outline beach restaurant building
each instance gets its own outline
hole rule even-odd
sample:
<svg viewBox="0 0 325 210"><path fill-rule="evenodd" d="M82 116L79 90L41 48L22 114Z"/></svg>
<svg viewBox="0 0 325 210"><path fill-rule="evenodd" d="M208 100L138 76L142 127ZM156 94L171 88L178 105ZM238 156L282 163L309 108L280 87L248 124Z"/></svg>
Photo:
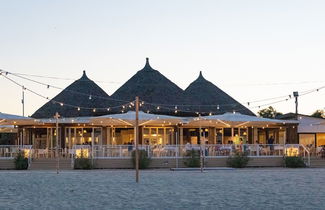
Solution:
<svg viewBox="0 0 325 210"><path fill-rule="evenodd" d="M140 106L139 121L140 135L139 144L152 147L175 145L183 146L188 145L266 145L270 143L268 139L272 139L272 144L298 144L297 131L298 122L294 120L286 120L266 119L257 117L251 111L203 77L201 71L199 77L184 90L180 88L156 70L151 67L147 58L144 68L140 70L123 85L111 96L106 93L93 81L89 79L84 71L82 77L74 82L56 96L41 107L28 119L12 121L3 121L2 124L11 124L18 128L18 133L15 145L31 145L37 157L52 154L58 146L62 154L71 154L74 148L85 147L100 148L118 146L125 149L134 144L135 136L135 123L134 100L137 95L140 99ZM53 117L57 112L60 116L57 120Z"/></svg>

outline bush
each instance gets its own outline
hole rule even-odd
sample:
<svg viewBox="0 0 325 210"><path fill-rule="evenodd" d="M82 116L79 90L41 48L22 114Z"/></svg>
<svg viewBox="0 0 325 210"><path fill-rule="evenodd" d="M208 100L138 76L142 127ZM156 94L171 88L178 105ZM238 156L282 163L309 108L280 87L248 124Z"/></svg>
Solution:
<svg viewBox="0 0 325 210"><path fill-rule="evenodd" d="M148 168L150 163L150 159L147 154L147 151L143 150L138 150L139 158L139 169L144 169ZM133 151L132 152L132 160L133 166L135 169L136 165L136 161L135 154L137 152Z"/></svg>
<svg viewBox="0 0 325 210"><path fill-rule="evenodd" d="M195 150L193 149L189 151L186 151L185 158L186 156L186 160L184 161L184 165L188 167L200 167L200 152L199 150Z"/></svg>
<svg viewBox="0 0 325 210"><path fill-rule="evenodd" d="M229 156L228 160L227 161L227 165L234 168L243 168L247 166L249 159L245 153L241 152L236 152L235 155L233 155Z"/></svg>
<svg viewBox="0 0 325 210"><path fill-rule="evenodd" d="M92 166L91 159L87 158L76 158L74 161L74 169L80 169L87 170L92 169Z"/></svg>
<svg viewBox="0 0 325 210"><path fill-rule="evenodd" d="M285 157L284 160L285 167L292 168L301 168L306 167L306 165L302 157L298 157L294 156L295 157Z"/></svg>
<svg viewBox="0 0 325 210"><path fill-rule="evenodd" d="M24 151L20 151L15 158L15 169L18 170L24 170L28 169L28 157L27 159L24 155Z"/></svg>

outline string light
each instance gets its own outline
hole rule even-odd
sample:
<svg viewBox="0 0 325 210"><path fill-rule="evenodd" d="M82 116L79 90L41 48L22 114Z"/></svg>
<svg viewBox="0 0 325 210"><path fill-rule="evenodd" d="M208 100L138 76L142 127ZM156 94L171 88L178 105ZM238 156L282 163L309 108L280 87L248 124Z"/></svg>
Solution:
<svg viewBox="0 0 325 210"><path fill-rule="evenodd" d="M12 80L5 76L9 74L15 76L35 82L39 84L46 85L47 88L53 87L55 88L62 89L57 87L30 79L28 78L22 77L16 74L8 72L4 72L5 71L0 70L1 74L0 75L3 76L8 79L22 87L25 91L26 89L25 87L20 85L16 82ZM254 107L250 107L253 108L260 108L263 106L267 106L271 104L279 103L283 101L287 101L291 99L292 98L291 94L284 96L276 97L265 99L254 101L247 102L248 106L255 102L261 101L265 101L279 98L288 97L290 97L283 100L261 105ZM325 86L321 87L319 87L319 88L306 91L301 91L301 95L306 95L313 92L317 92L321 89L325 88ZM199 106L214 107L216 106L218 110L220 109L220 105L197 105L191 104L193 105L181 105L184 106ZM29 89L27 90L35 94L48 100L49 100L49 98L37 93ZM64 103L52 100L50 100L54 103L59 103L62 107ZM237 105L237 103L235 104L224 104L221 106L228 106ZM71 91L76 93L85 95L85 93L75 92L77 91ZM177 112L176 113L178 112L178 105L174 105ZM189 112L194 113L193 111L185 110L183 111L185 112ZM73 107L77 106L65 104L64 105ZM247 108L243 109L245 108L241 109L234 110L237 111L244 110ZM113 99L110 98L109 100L116 100L121 101L123 100ZM142 101L140 105L140 106L144 104L146 102ZM81 109L91 109L86 107L82 108L78 107ZM108 99L107 97L95 96L98 97ZM92 99L93 95L89 95L89 98ZM134 103L132 102L127 102L132 105ZM165 106L173 106L169 104ZM209 111L204 113L209 114ZM68 91L70 91L65 89L63 90ZM161 106L159 106L160 110ZM98 109L102 109L104 108L100 108Z"/></svg>

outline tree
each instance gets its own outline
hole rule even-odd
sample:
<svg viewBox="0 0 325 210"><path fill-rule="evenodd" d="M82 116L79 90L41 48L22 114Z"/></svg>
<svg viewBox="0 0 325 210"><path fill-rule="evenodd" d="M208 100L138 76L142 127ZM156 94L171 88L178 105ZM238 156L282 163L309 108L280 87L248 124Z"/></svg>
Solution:
<svg viewBox="0 0 325 210"><path fill-rule="evenodd" d="M325 114L324 110L317 110L310 116L320 118L325 118Z"/></svg>
<svg viewBox="0 0 325 210"><path fill-rule="evenodd" d="M281 112L277 112L272 106L268 106L270 107L263 109L259 111L258 110L258 115L264 118L269 118L273 119L277 117L275 116L282 115L282 113Z"/></svg>

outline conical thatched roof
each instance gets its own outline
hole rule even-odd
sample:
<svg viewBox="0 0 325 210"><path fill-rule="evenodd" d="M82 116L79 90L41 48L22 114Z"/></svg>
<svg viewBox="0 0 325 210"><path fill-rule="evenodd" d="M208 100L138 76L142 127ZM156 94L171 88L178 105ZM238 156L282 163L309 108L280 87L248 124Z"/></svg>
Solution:
<svg viewBox="0 0 325 210"><path fill-rule="evenodd" d="M105 107L110 107L113 103L110 99L109 95L103 90L94 82L88 78L84 70L82 77L74 82L62 91L50 101L45 104L34 113L31 117L38 118L52 118L55 114L57 112L63 117L93 116L107 113ZM88 108L104 108L102 109L96 109L96 113L91 109L85 109ZM81 107L79 111L76 107L68 106L73 105L79 107ZM62 107L60 103L64 103Z"/></svg>
<svg viewBox="0 0 325 210"><path fill-rule="evenodd" d="M152 68L149 63L149 59L146 57L146 63L143 69L139 71L117 90L112 96L112 98L116 98L128 101L134 100L137 95L140 99L141 100L151 103L162 104L180 104L184 103L184 97L183 90L176 85L158 71Z"/></svg>
<svg viewBox="0 0 325 210"><path fill-rule="evenodd" d="M215 114L222 114L227 112L231 112L235 111L244 114L249 115L253 115L255 114L242 105L226 93L220 89L212 83L208 81L203 77L202 72L200 72L199 77L186 88L185 93L188 100L193 104L198 106L192 106L190 110L198 110L202 112L212 112Z"/></svg>

